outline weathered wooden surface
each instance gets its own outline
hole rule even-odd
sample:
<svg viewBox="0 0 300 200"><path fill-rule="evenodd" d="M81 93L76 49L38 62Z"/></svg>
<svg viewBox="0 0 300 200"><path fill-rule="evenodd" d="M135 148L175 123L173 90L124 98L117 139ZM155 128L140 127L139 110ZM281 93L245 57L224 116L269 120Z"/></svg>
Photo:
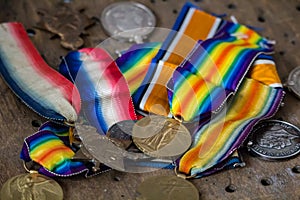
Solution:
<svg viewBox="0 0 300 200"><path fill-rule="evenodd" d="M291 169L300 164L300 157L280 162L267 162L251 156L245 150L243 154L247 166L243 168L221 172L211 176L191 181L197 186L202 199L300 199L300 173ZM257 1L253 0L246 1L228 0L221 1L200 0L193 2L205 10L219 14L225 13L229 15L234 15L241 23L263 28L259 33L277 41L275 58L280 76L284 80L293 68L300 65L300 22L300 1L270 0ZM12 93L0 78L0 172L0 186L9 178L24 172L19 154L24 138L38 129L31 124L33 120L45 121L21 103ZM89 179L78 177L57 180L63 188L66 199L135 199L137 186L149 176L164 174L174 175L173 171L159 170L154 172L141 174L131 174L112 171ZM33 29L36 33L31 39L50 66L56 69L60 61L60 56L64 55L69 51L60 47L60 42L58 38L50 39L53 34L34 28L40 19L37 9L52 10L61 1L9 0L0 0L0 22L13 21L22 22L27 29ZM170 28L175 20L177 15L185 1L165 0L138 0L153 10L157 18L158 27ZM285 99L285 105L274 118L281 118L300 127L300 101L288 92ZM95 0L83 1L75 0L70 3L76 10L84 9L84 13L89 17L99 18L104 7L110 4L114 0ZM100 23L96 19L96 24L85 31L89 34L84 37L86 47L95 46L107 38Z"/></svg>

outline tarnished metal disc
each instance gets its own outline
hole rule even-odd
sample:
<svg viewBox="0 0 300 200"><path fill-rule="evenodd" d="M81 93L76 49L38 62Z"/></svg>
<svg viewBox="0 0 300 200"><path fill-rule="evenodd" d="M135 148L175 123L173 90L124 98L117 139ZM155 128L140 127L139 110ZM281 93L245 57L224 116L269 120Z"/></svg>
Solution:
<svg viewBox="0 0 300 200"><path fill-rule="evenodd" d="M143 199L152 200L180 200L184 199L191 200L198 200L199 198L199 192L195 186L193 184L186 180L182 178L176 177L178 176L156 176L148 179L141 183L137 189L137 200L145 200Z"/></svg>
<svg viewBox="0 0 300 200"><path fill-rule="evenodd" d="M162 168L169 165L174 161L170 160L160 160L148 156L143 153L139 153L131 152L125 150L119 147L112 142L110 138L105 135L100 135L94 127L77 123L75 126L77 133L81 140L84 147L93 158L111 168L120 171L135 173L139 173L153 171L158 169L157 164L159 163Z"/></svg>
<svg viewBox="0 0 300 200"><path fill-rule="evenodd" d="M290 72L288 79L287 85L290 91L294 93L299 99L300 97L300 67L298 67L294 69Z"/></svg>
<svg viewBox="0 0 300 200"><path fill-rule="evenodd" d="M136 122L133 128L133 141L138 148L146 154L155 157L175 157L179 156L185 152L189 148L191 144L191 137L190 133L186 127L177 120L161 116L155 115L150 115Z"/></svg>
<svg viewBox="0 0 300 200"><path fill-rule="evenodd" d="M1 191L0 199L5 200L14 200L18 199L31 200L35 199L42 200L63 200L63 191L59 184L52 179L40 174L36 173L29 173L27 174L22 174L9 179L4 184Z"/></svg>
<svg viewBox="0 0 300 200"><path fill-rule="evenodd" d="M142 4L134 2L118 2L110 5L105 8L102 13L101 18L101 22L104 28L107 33L115 38L120 39L125 39L130 41L134 41L138 43L141 43L143 39L153 31L156 24L156 20L154 15L151 10Z"/></svg>
<svg viewBox="0 0 300 200"><path fill-rule="evenodd" d="M284 159L292 157L300 153L300 129L297 127L289 123L284 121L274 120L267 120L269 121L264 121L256 125L251 133L249 137L248 147L250 151L263 158L268 159Z"/></svg>
<svg viewBox="0 0 300 200"><path fill-rule="evenodd" d="M132 141L131 134L132 136L132 130L135 123L135 121L131 120L126 120L118 122L110 127L106 134L106 136L110 138L111 141L119 147L126 149L131 145Z"/></svg>

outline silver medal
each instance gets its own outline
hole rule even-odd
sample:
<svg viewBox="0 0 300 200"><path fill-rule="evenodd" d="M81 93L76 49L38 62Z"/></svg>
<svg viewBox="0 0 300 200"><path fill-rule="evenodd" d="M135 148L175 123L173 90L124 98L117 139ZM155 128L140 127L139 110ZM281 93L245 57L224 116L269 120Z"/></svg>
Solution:
<svg viewBox="0 0 300 200"><path fill-rule="evenodd" d="M289 123L284 121L274 120L267 120L269 121L264 121L256 125L250 135L248 145L248 149L255 154L263 158L268 159L284 159L292 157L296 155L300 152L300 129L297 127Z"/></svg>
<svg viewBox="0 0 300 200"><path fill-rule="evenodd" d="M140 43L153 31L156 24L156 20L154 15L151 10L142 4L134 2L119 2L110 5L103 10L101 17L101 22L106 32L113 37L117 39L124 40L132 42Z"/></svg>
<svg viewBox="0 0 300 200"><path fill-rule="evenodd" d="M298 67L294 69L290 72L286 85L290 91L294 93L299 99L300 97L300 67Z"/></svg>

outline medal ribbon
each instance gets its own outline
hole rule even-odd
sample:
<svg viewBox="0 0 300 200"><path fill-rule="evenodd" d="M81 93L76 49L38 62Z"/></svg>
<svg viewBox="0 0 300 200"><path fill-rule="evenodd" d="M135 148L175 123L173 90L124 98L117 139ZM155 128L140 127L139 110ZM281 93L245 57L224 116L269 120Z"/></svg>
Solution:
<svg viewBox="0 0 300 200"><path fill-rule="evenodd" d="M21 153L20 157L26 162L33 161L41 165L38 171L43 174L51 177L56 176L65 177L74 175L79 174L84 172L88 173L88 168L81 162L77 162L72 160L75 153L69 146L68 142L69 134L69 127L64 126L56 124L51 122L48 122L41 126L38 132L28 137L24 140L24 144Z"/></svg>
<svg viewBox="0 0 300 200"><path fill-rule="evenodd" d="M229 96L229 94L236 94L227 109L227 113L221 113L210 121L201 119L199 127L194 134L193 138L194 142L193 146L183 157L179 164L179 170L185 173L195 175L199 177L217 170L219 165L225 161L242 143L248 135L253 126L259 121L273 116L276 112L280 104L284 94L280 80L277 74L276 68L271 56L266 55L261 53L272 53L272 44L247 27L229 22L225 22L216 37L198 43L185 61L179 65L168 84L170 105L174 115L185 113L183 118L192 119L205 112L203 105L197 103L208 101L202 96L194 96L196 102L192 103L189 100L188 92L199 94L203 94L196 90L199 86L201 81L208 86L205 95L210 95L211 99L218 100L214 109L207 106L207 111L213 111L220 107ZM192 104L196 109L196 113L191 112L194 110L186 110L174 107L174 102L178 101L177 96L183 100L181 104L187 105ZM119 60L129 60L129 53L125 52ZM207 53L210 49L214 60L212 63ZM248 78L241 82L249 69ZM118 62L121 69L124 62ZM195 87L191 86L195 80ZM197 155L201 151L201 158ZM201 50L198 46L203 45ZM130 66L126 68L130 71ZM134 69L130 72L134 74ZM151 64L148 71L151 70Z"/></svg>
<svg viewBox="0 0 300 200"><path fill-rule="evenodd" d="M138 89L133 95L133 100L137 109L145 112L149 112L161 115L168 115L169 111L168 96L166 86L173 73L176 68L184 59L193 48L196 42L196 41L211 38L215 33L222 21L221 19L210 15L202 11L190 3L186 3L182 9L173 27L173 31L170 32L167 38L162 45L162 47L153 59L149 67L146 75L142 83Z"/></svg>
<svg viewBox="0 0 300 200"><path fill-rule="evenodd" d="M179 170L185 173L200 176L208 174L230 165L229 157L243 142L252 128L259 120L270 117L276 112L283 96L283 88L277 88L280 84L276 69L269 57L262 56L256 59L260 52L268 53L272 51L270 44L248 28L243 26L225 22L220 30L219 26L222 20L205 13L190 4L186 4L180 14L174 26L174 30L178 30L180 34L170 33L167 39L162 45L161 50L156 50L159 45L150 47L143 54L138 50L132 51L133 55L138 55L134 59L141 61L148 69L147 73L140 67L123 58L118 64L125 64L120 67L128 79L133 80L129 87L134 98L134 103L140 110L165 115L169 113L169 102L173 113L189 120L208 112L200 112L201 107L196 109L196 114L188 112L184 113L173 104L184 104L186 96L182 98L177 95L182 88L179 82L184 86L189 86L186 91L198 92L194 87L190 87L195 79L189 79L190 74L200 77L199 81L204 80L212 83L211 90L207 89L205 95L212 92L218 85L222 90L229 91L220 99L220 107L231 93L236 93L229 105L225 114L221 112L208 123L202 123L193 135L194 142L192 146L179 162ZM78 89L82 98L82 110L91 124L97 128L100 133L105 133L110 126L119 121L129 119L136 119L134 111L126 81L109 55L103 50L94 48L71 52L60 66L60 71L74 83ZM40 169L46 173L64 176L83 172L86 168L80 163L71 160L75 153L62 140L64 133L59 131L62 137L52 133L56 131L49 126L43 126L44 129L26 139L21 156L26 161L31 159L44 166ZM207 54L216 44L219 49L211 52L215 63L222 63L231 58L244 58L245 63L237 64L238 68L233 68L236 73L242 73L237 76L225 76L232 71L220 65L219 74L215 73L205 75L207 65L203 64L209 58ZM134 69L141 73L139 77L145 76L138 90L133 77ZM202 17L209 20L203 30L198 28L198 20ZM184 38L184 34L191 36L193 41L204 40L197 43L193 42L189 43ZM271 73L266 76L258 65L261 65ZM249 73L248 78L243 78L254 61L253 69ZM223 48L224 57L218 58L218 51ZM183 42L187 48L178 54L175 50L182 49ZM196 30L204 33L199 36L191 34ZM201 97L199 101L196 95L196 102L205 102L206 98ZM208 58L199 61L197 54ZM205 55L199 49L200 44L206 51ZM183 75L189 77L185 80L181 79ZM187 55L191 60L183 60ZM214 107L207 111L215 111ZM226 57L227 50L230 56ZM251 55L249 58L243 54ZM130 55L127 51L126 55ZM147 64L151 59L151 63Z"/></svg>
<svg viewBox="0 0 300 200"><path fill-rule="evenodd" d="M212 167L226 158L243 143L254 125L260 120L272 117L277 111L284 94L282 88L272 88L253 79L245 78L240 88L227 109L225 116L221 114L218 115L207 124L199 128L193 136L193 143L189 151L185 153L180 162L179 166L179 170L185 173L198 174Z"/></svg>
<svg viewBox="0 0 300 200"><path fill-rule="evenodd" d="M137 119L126 80L123 76L118 67L108 53L102 49L98 48L86 48L78 51L70 52L63 61L60 66L60 72L71 80L75 84L79 91L82 99L82 110L85 116L92 126L96 127L99 133L105 134L110 126L122 120L135 120Z"/></svg>
<svg viewBox="0 0 300 200"><path fill-rule="evenodd" d="M10 23L2 23L0 26L0 72L3 78L12 90L26 105L45 118L58 121L75 122L77 118L77 114L80 110L80 98L79 93L72 83L59 73L47 65L35 48L28 37L24 27L19 23L12 22Z"/></svg>
<svg viewBox="0 0 300 200"><path fill-rule="evenodd" d="M190 121L202 115L208 115L212 112L218 111L228 98L236 92L243 78L248 71L254 59L261 53L272 53L272 45L265 39L260 36L252 30L242 25L226 22L226 29L222 28L218 36L198 43L184 62L179 66L176 69L169 84L169 101L172 114L181 118L186 121Z"/></svg>

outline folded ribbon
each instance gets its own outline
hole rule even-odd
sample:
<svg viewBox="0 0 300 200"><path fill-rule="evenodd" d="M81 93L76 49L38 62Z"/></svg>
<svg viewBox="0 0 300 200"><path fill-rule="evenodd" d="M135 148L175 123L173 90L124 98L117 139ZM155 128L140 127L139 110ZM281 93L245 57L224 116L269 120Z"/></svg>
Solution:
<svg viewBox="0 0 300 200"><path fill-rule="evenodd" d="M106 134L109 127L117 122L124 120L135 120L137 119L126 80L121 73L118 67L110 56L105 50L98 48L85 48L78 51L70 52L63 60L59 68L60 72L71 80L75 84L79 91L82 99L82 111L92 126L96 127L99 133Z"/></svg>
<svg viewBox="0 0 300 200"><path fill-rule="evenodd" d="M161 115L168 115L169 111L168 96L166 86L175 69L184 59L190 52L197 41L211 38L216 32L222 21L220 18L212 16L202 11L194 5L187 3L182 9L173 27L173 29L169 34L167 38L162 45L162 47L153 59L150 65L142 83L138 89L133 95L133 100L137 109L145 112L149 112Z"/></svg>
<svg viewBox="0 0 300 200"><path fill-rule="evenodd" d="M38 169L39 173L52 177L54 176L65 177L88 172L88 168L81 162L73 161L72 159L75 154L75 152L69 147L68 143L69 127L56 124L51 122L48 122L41 126L38 132L26 138L25 138L23 147L20 156L25 162L34 161L42 166Z"/></svg>
<svg viewBox="0 0 300 200"><path fill-rule="evenodd" d="M0 24L0 72L3 78L12 90L26 105L45 118L58 121L75 122L80 109L80 98L79 93L72 83L55 70L48 66L39 54L29 39L23 26L19 23L12 22Z"/></svg>

